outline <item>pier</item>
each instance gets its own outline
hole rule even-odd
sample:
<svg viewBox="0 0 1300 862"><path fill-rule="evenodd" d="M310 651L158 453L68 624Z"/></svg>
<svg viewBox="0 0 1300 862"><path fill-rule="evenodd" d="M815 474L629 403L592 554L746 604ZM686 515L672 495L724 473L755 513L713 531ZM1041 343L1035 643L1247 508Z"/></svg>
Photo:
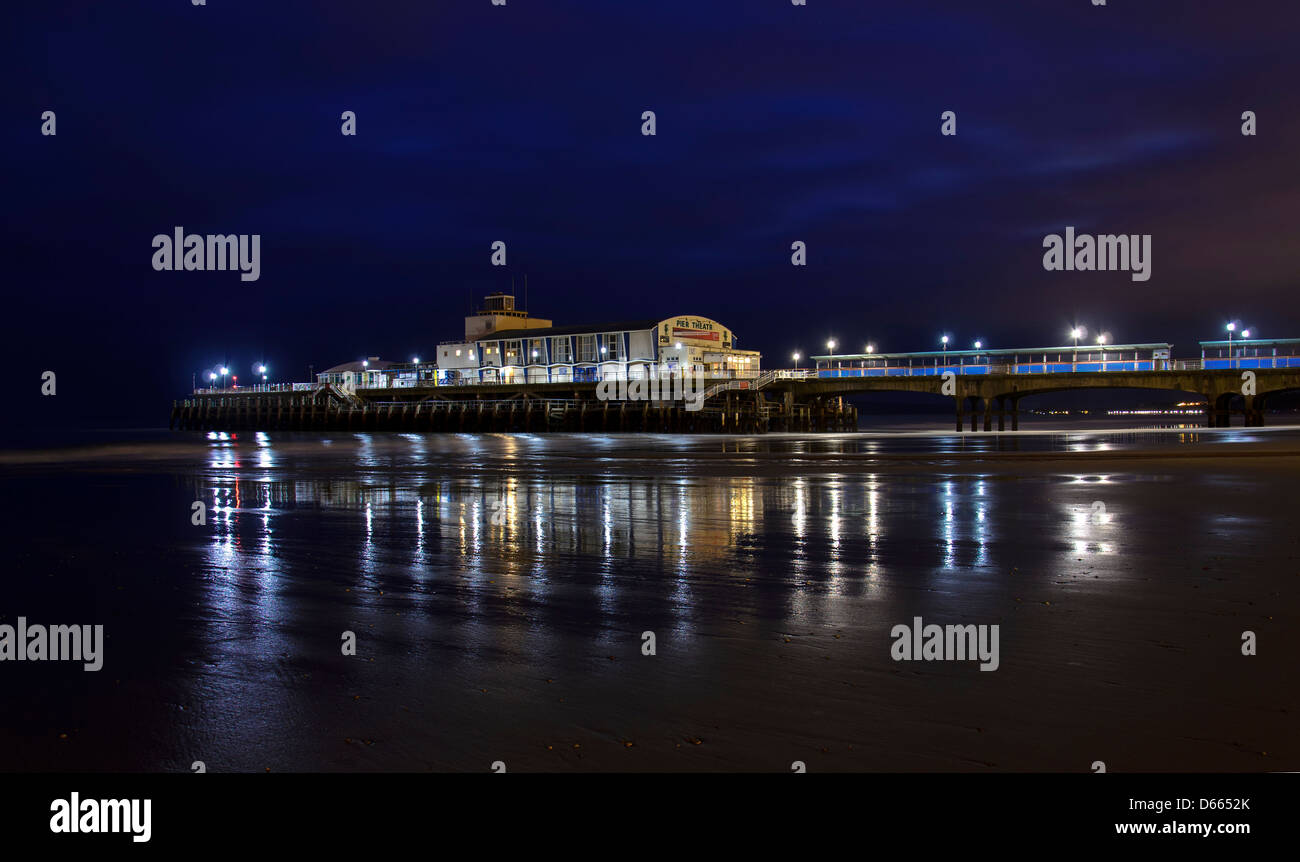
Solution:
<svg viewBox="0 0 1300 862"><path fill-rule="evenodd" d="M1045 393L1089 389L1160 389L1200 397L1204 427L1227 427L1238 414L1246 426L1262 426L1268 399L1282 392L1300 390L1300 367L1238 369L1202 367L1198 360L1170 361L1155 369L1068 371L960 366L788 369L768 371L753 378L710 381L699 410L688 410L682 401L599 400L596 383L530 383L352 389L325 383L231 389L205 389L173 404L170 427L181 430L252 431L561 432L622 432L758 434L770 432L840 432L857 430L858 415L845 396L877 392L929 393L954 405L955 431L1019 431L1020 399Z"/></svg>
<svg viewBox="0 0 1300 862"><path fill-rule="evenodd" d="M170 426L177 430L220 431L375 431L490 433L596 432L709 433L754 434L775 431L851 431L857 428L857 410L837 395L815 395L799 404L788 398L770 399L747 381L729 381L713 388L699 410L688 410L682 401L599 400L595 383L490 385L364 390L347 390L328 384L295 384L303 388L244 390L199 390L191 397L173 403Z"/></svg>

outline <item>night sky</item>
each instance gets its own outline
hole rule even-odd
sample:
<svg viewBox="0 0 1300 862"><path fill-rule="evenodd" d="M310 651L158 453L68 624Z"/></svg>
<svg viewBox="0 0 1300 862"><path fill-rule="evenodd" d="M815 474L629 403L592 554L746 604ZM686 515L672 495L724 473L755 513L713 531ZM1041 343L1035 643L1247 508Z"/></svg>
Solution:
<svg viewBox="0 0 1300 862"><path fill-rule="evenodd" d="M722 321L771 368L836 336L844 350L932 350L945 330L959 347L1061 344L1075 321L1122 342L1171 341L1184 357L1235 317L1264 337L1300 336L1296 292L1300 203L1300 11L1274 2L1011 0L1007 2L852 2L768 0L438 2L163 0L121 3L14 0L5 6L5 368L25 423L159 426L201 370L224 362L251 383L250 366L264 358L278 381L370 354L401 360L462 336L462 316L486 293L529 283L529 311L565 324L699 314ZM151 239L179 225L198 233L261 233L261 279L248 284L231 272L154 272ZM1045 272L1041 239L1069 225L1081 232L1152 234L1152 279L1135 283L1125 272ZM40 373L56 370L59 398L39 397ZM509 267L490 266L492 241L508 243ZM792 241L808 243L808 267L790 265ZM940 114L957 112L958 135L940 136ZM339 134L344 110L357 112L357 136ZM1257 112L1258 135L1241 135L1242 111ZM657 112L657 136L641 135L642 111ZM44 110L57 112L57 136L40 134Z"/></svg>

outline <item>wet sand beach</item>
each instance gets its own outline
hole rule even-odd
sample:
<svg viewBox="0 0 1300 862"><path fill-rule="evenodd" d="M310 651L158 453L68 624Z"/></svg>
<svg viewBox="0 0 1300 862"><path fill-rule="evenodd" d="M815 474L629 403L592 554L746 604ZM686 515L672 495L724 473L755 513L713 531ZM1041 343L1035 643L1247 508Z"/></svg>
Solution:
<svg viewBox="0 0 1300 862"><path fill-rule="evenodd" d="M0 454L6 493L4 539L13 563L0 622L104 623L105 669L91 674L65 663L8 663L0 770L183 771L201 759L210 771L486 771L498 760L510 771L709 770L788 771L799 760L811 771L1087 771L1100 759L1110 772L1300 770L1295 632L1300 621L1300 431L1232 428L1221 432L1071 431L977 439L950 434L734 437L385 435L170 437L145 443ZM999 625L998 670L984 673L974 661L894 661L890 629L919 617L927 624ZM1259 654L1242 656L1242 632L1255 632ZM342 633L356 633L357 656L341 655ZM204 501L208 523L191 525L193 501ZM642 654L644 633L654 634L655 655Z"/></svg>

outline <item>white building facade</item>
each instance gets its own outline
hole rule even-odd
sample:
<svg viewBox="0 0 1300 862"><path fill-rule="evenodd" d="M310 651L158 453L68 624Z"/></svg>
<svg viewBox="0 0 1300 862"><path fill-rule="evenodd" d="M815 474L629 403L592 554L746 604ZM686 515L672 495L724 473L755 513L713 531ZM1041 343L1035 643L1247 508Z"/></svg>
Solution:
<svg viewBox="0 0 1300 862"><path fill-rule="evenodd" d="M701 374L708 379L753 378L760 373L761 353L736 349L733 331L714 320L692 315L595 325L558 327L514 307L514 297L498 292L487 297L481 310L465 319L465 339L439 345L434 361L390 362L374 357L339 365L317 374L317 381L346 389L410 388L443 385L594 382L604 379L639 379Z"/></svg>
<svg viewBox="0 0 1300 862"><path fill-rule="evenodd" d="M642 379L653 376L668 377L698 373L709 379L752 378L760 373L761 353L735 349L733 332L716 321L690 314L663 319L562 327L516 328L492 331L475 339L439 345L437 361L439 385L594 382L603 379Z"/></svg>

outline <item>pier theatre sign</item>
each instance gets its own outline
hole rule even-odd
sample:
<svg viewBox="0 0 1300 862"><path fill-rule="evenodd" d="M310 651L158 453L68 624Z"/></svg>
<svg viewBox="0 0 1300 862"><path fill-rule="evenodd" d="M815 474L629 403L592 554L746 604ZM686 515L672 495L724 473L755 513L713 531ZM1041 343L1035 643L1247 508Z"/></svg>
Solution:
<svg viewBox="0 0 1300 862"><path fill-rule="evenodd" d="M730 330L710 319L698 317L677 317L660 322L659 344L664 345L680 341L691 343L698 346L709 346L730 349L732 341L732 334Z"/></svg>

